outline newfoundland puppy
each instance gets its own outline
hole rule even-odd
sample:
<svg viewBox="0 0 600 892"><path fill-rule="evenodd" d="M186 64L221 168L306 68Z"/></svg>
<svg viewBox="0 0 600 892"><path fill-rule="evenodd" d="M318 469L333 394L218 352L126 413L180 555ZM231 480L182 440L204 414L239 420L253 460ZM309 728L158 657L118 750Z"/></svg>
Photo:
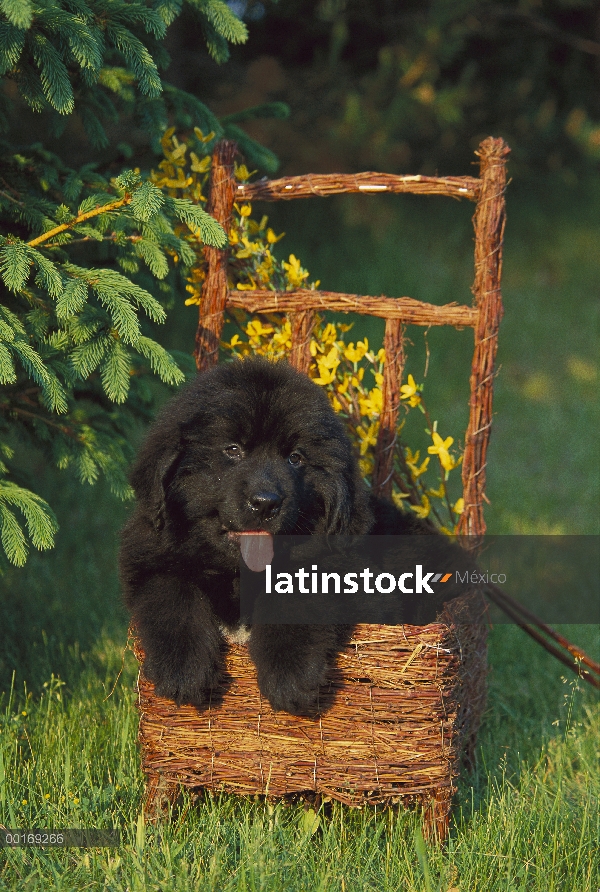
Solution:
<svg viewBox="0 0 600 892"><path fill-rule="evenodd" d="M138 503L123 532L119 568L125 597L145 653L144 671L160 696L201 707L218 678L226 638L240 636L239 577L240 548L251 569L264 567L272 553L272 535L355 534L401 534L431 532L422 522L397 510L391 503L372 497L362 480L348 435L321 388L284 362L273 364L256 358L219 365L203 373L165 406L148 434L130 476ZM341 645L346 630L336 625L256 625L249 632L249 653L257 668L259 689L275 709L297 714L314 714L329 663ZM258 552L247 547L248 538L259 543Z"/></svg>

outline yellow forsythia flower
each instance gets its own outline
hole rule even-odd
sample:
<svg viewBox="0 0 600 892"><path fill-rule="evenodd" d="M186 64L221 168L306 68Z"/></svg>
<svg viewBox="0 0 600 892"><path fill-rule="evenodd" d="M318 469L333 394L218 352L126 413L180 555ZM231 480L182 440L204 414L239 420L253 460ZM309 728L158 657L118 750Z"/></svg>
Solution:
<svg viewBox="0 0 600 892"><path fill-rule="evenodd" d="M285 236L285 232L278 235L275 234L273 229L269 227L267 230L266 235L267 242L270 244L274 244Z"/></svg>
<svg viewBox="0 0 600 892"><path fill-rule="evenodd" d="M347 391L351 381L351 377L348 373L344 373L344 378L342 382L338 384L337 388L337 392L344 395Z"/></svg>
<svg viewBox="0 0 600 892"><path fill-rule="evenodd" d="M392 494L392 499L395 504L400 510L404 510L403 500L408 499L410 494L406 493L402 493L398 491L394 491Z"/></svg>
<svg viewBox="0 0 600 892"><path fill-rule="evenodd" d="M408 400L411 407L417 406L421 401L421 397L419 392L422 388L422 385L417 385L412 374L408 374L408 383L401 386L401 399Z"/></svg>
<svg viewBox="0 0 600 892"><path fill-rule="evenodd" d="M365 396L359 398L359 406L361 414L362 415L370 417L378 416L381 414L383 407L383 394L380 388L374 388Z"/></svg>
<svg viewBox="0 0 600 892"><path fill-rule="evenodd" d="M283 261L283 266L286 271L289 284L297 287L302 286L303 282L309 275L308 271L303 270L299 260L292 254L290 254L288 262Z"/></svg>
<svg viewBox="0 0 600 892"><path fill-rule="evenodd" d="M420 466L418 466L420 455L420 451L418 450L413 454L410 448L406 446L405 455L406 463L410 470L413 477L416 479L426 471L430 461L430 457L426 457Z"/></svg>
<svg viewBox="0 0 600 892"><path fill-rule="evenodd" d="M423 494L421 505L417 506L413 505L410 505L411 510L416 513L419 518L424 519L429 515L431 507L430 502L427 496Z"/></svg>
<svg viewBox="0 0 600 892"><path fill-rule="evenodd" d="M312 379L314 383L318 384L322 386L326 386L333 382L335 375L335 369L328 370L324 367L320 365L319 368L319 375Z"/></svg>
<svg viewBox="0 0 600 892"><path fill-rule="evenodd" d="M264 336L273 332L273 327L269 325L263 326L259 318L251 321L247 324L245 331L247 335L254 338L258 338Z"/></svg>
<svg viewBox="0 0 600 892"><path fill-rule="evenodd" d="M379 423L376 421L371 423L366 430L362 425L357 428L357 433L361 442L360 443L360 452L361 456L364 456L369 448L375 446L377 441L377 435L379 427Z"/></svg>
<svg viewBox="0 0 600 892"><path fill-rule="evenodd" d="M353 341L346 348L343 356L351 362L356 363L360 361L364 357L368 350L368 340L366 337L363 341L358 341L355 348Z"/></svg>
<svg viewBox="0 0 600 892"><path fill-rule="evenodd" d="M332 344L336 342L337 338L337 334L336 327L332 323L328 323L324 329L321 335L320 339L323 344Z"/></svg>
<svg viewBox="0 0 600 892"><path fill-rule="evenodd" d="M249 172L245 164L238 166L236 163L235 170L235 178L243 182L249 178Z"/></svg>
<svg viewBox="0 0 600 892"><path fill-rule="evenodd" d="M434 445L428 447L429 454L437 454L445 471L449 471L456 467L456 462L454 458L449 452L449 448L455 440L451 437L447 437L445 441L435 430L432 434Z"/></svg>
<svg viewBox="0 0 600 892"><path fill-rule="evenodd" d="M368 455L359 459L359 466L360 472L363 478L367 478L373 472L374 468L374 462L372 456Z"/></svg>

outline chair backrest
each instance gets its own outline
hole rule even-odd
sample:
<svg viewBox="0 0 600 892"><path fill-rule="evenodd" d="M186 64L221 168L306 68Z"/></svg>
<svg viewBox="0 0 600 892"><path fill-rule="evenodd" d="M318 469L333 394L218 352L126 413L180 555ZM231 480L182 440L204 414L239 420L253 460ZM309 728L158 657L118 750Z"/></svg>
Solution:
<svg viewBox="0 0 600 892"><path fill-rule="evenodd" d="M234 141L223 140L216 145L212 159L208 211L229 231L234 201L274 201L326 196L343 193L415 193L466 198L477 203L473 219L475 234L475 272L472 304L433 305L408 297L395 298L364 296L308 289L282 292L263 290L229 291L227 273L228 249L204 248L208 268L202 292L195 352L198 371L217 363L225 312L229 308L241 308L250 313L282 313L291 320L292 342L289 360L297 369L307 372L311 362L310 341L317 311L349 312L385 318L383 404L375 453L374 490L379 495L391 494L401 383L404 364L404 325L472 327L474 331L474 352L471 366L469 414L462 471L464 507L459 526L461 534L480 536L486 531L483 511L486 457L492 421L492 399L498 331L502 315L501 278L505 212L506 158L510 150L502 139L489 137L479 145L480 177L453 177L401 176L382 173L336 174L312 174L239 184L234 177L234 157L238 149Z"/></svg>

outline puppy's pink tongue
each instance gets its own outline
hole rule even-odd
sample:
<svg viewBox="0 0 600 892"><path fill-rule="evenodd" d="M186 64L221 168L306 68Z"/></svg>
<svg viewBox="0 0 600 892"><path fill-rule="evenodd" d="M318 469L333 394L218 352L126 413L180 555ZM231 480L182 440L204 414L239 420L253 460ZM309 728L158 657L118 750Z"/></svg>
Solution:
<svg viewBox="0 0 600 892"><path fill-rule="evenodd" d="M242 557L247 567L254 572L263 572L267 565L271 563L274 556L273 535L265 531L249 531L240 533L240 548Z"/></svg>

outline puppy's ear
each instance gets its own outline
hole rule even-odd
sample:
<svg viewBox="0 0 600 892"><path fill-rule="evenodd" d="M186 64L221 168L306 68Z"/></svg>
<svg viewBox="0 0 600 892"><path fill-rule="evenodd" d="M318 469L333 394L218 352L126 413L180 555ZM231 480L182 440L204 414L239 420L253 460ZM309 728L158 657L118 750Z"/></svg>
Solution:
<svg viewBox="0 0 600 892"><path fill-rule="evenodd" d="M332 476L328 482L326 489L322 492L324 499L326 533L331 534L340 534L345 532L348 528L351 516L353 499L346 479L341 475L337 477Z"/></svg>
<svg viewBox="0 0 600 892"><path fill-rule="evenodd" d="M166 513L165 497L168 487L176 472L181 454L180 445L174 443L162 451L158 457L153 454L155 450L149 447L153 445L147 443L139 455L135 465L130 474L130 481L138 498L148 508L156 530L160 530L165 526Z"/></svg>
<svg viewBox="0 0 600 892"><path fill-rule="evenodd" d="M328 535L341 534L364 534L370 529L373 519L368 500L368 493L357 467L353 476L347 475L334 476L328 482L327 490L324 494L326 525L326 531Z"/></svg>
<svg viewBox="0 0 600 892"><path fill-rule="evenodd" d="M181 454L179 450L167 453L163 456L161 461L156 465L151 497L151 501L153 512L153 521L155 529L159 531L164 528L166 519L166 505L165 498L168 487L175 475Z"/></svg>

